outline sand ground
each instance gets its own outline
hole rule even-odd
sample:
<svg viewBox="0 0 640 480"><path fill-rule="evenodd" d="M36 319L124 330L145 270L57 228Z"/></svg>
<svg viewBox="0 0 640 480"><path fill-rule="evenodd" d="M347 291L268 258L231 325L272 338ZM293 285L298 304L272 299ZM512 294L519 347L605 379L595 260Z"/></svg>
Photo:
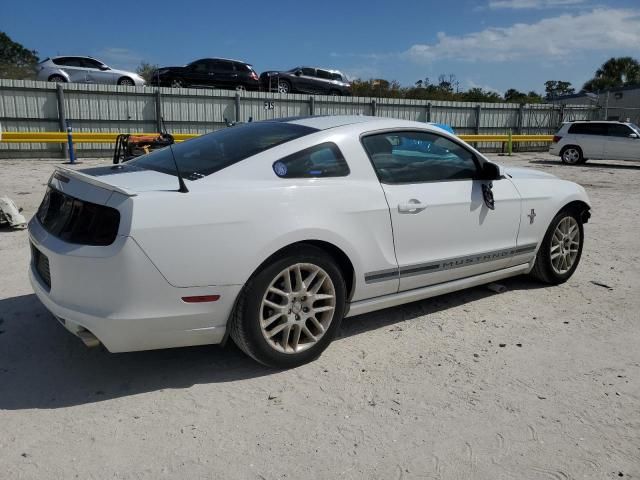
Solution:
<svg viewBox="0 0 640 480"><path fill-rule="evenodd" d="M53 320L32 293L26 275L29 253L26 231L0 230L0 479L106 478L129 479L189 478L260 479L413 479L430 478L521 479L640 478L640 163L595 162L568 168L546 154L520 154L510 158L494 157L498 162L543 170L583 184L593 200L593 216L586 228L586 242L582 263L572 279L560 287L546 287L522 277L501 282L509 289L500 295L481 287L346 320L340 336L317 362L289 371L273 371L257 365L233 347L200 347L113 355L101 349L89 350ZM32 217L40 201L52 167L61 160L0 160L0 195L9 195ZM84 166L102 162L85 160Z"/></svg>

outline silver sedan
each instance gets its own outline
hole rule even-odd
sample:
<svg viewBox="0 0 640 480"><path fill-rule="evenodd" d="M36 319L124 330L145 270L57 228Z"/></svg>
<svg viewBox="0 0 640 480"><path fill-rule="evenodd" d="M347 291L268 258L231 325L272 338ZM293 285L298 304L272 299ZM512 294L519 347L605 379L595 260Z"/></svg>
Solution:
<svg viewBox="0 0 640 480"><path fill-rule="evenodd" d="M105 84L131 86L144 86L146 82L141 76L134 72L115 69L110 67L98 60L90 57L74 56L59 56L46 59L38 64L37 80L56 82L68 82L92 84Z"/></svg>

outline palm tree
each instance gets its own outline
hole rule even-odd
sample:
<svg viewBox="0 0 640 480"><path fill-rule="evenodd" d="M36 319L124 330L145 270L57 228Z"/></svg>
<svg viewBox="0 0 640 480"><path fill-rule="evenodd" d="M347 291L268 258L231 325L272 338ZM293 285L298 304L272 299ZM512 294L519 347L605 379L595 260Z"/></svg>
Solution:
<svg viewBox="0 0 640 480"><path fill-rule="evenodd" d="M634 84L640 84L640 62L632 57L613 57L608 60L596 71L595 76L584 84L583 91L591 92Z"/></svg>

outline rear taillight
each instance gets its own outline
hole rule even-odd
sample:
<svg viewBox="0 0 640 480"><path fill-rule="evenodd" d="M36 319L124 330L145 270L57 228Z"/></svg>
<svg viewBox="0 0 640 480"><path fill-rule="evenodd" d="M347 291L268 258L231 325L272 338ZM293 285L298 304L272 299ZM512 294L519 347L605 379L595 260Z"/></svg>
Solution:
<svg viewBox="0 0 640 480"><path fill-rule="evenodd" d="M558 143L561 139L563 137L556 135L554 135L553 138L552 142L554 143Z"/></svg>
<svg viewBox="0 0 640 480"><path fill-rule="evenodd" d="M254 73L253 70L250 74L250 78L254 80L258 80L258 76L255 71Z"/></svg>

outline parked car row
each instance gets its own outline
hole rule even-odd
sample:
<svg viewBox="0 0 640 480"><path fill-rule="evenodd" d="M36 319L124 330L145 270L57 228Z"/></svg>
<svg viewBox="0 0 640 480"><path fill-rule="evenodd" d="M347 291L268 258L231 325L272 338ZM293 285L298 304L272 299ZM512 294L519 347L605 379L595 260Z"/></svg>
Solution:
<svg viewBox="0 0 640 480"><path fill-rule="evenodd" d="M268 91L284 93L299 93L337 95L351 95L351 86L346 76L339 71L305 66L300 66L284 71L267 71L258 76L252 65L242 61L219 58L202 58L183 66L173 66L157 68L152 75L150 85L181 88L186 87L199 87L257 91ZM107 84L134 86L141 86L146 84L145 80L137 73L114 69L102 62L91 57L75 56L59 56L45 59L38 66L37 79L42 81Z"/></svg>

